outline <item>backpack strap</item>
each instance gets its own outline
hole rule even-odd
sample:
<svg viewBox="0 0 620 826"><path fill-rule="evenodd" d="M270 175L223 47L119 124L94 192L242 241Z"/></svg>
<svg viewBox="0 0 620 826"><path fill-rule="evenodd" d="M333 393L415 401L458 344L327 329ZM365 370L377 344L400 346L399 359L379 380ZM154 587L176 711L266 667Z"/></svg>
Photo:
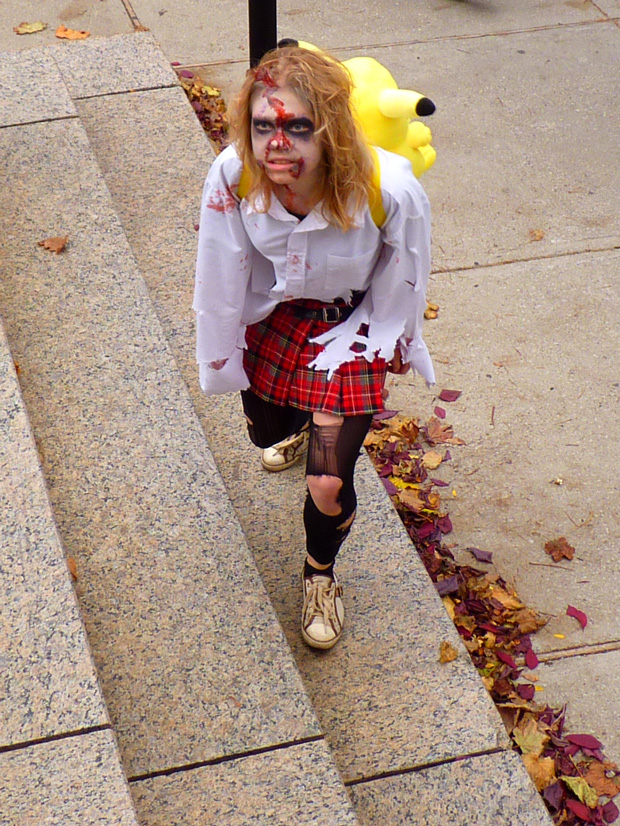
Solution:
<svg viewBox="0 0 620 826"><path fill-rule="evenodd" d="M369 206L374 223L378 228L382 227L387 218L383 204L381 194L381 180L380 163L378 155L374 146L369 147L373 162L372 190L369 199Z"/></svg>
<svg viewBox="0 0 620 826"><path fill-rule="evenodd" d="M369 147L373 162L372 189L369 199L369 207L373 221L379 229L385 222L387 217L383 206L381 194L381 187L380 164L378 155L374 147ZM250 171L244 165L237 189L237 195L240 200L244 198L249 192L252 180Z"/></svg>

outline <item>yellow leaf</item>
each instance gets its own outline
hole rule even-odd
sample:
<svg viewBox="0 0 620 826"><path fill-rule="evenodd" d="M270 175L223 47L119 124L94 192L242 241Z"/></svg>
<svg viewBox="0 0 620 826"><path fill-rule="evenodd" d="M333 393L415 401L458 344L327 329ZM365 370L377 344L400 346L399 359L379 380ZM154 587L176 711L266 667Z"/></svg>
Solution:
<svg viewBox="0 0 620 826"><path fill-rule="evenodd" d="M596 791L581 777L561 776L561 778L582 803L593 809L597 806L599 797Z"/></svg>
<svg viewBox="0 0 620 826"><path fill-rule="evenodd" d="M425 468L429 470L434 470L440 465L443 460L443 456L437 451L431 450L424 454L422 459L422 463Z"/></svg>
<svg viewBox="0 0 620 826"><path fill-rule="evenodd" d="M514 738L523 754L533 754L537 756L541 754L545 745L549 740L549 736L540 730L535 720L530 717L525 724L514 729L513 734Z"/></svg>
<svg viewBox="0 0 620 826"><path fill-rule="evenodd" d="M522 754L522 759L531 778L538 790L540 792L556 780L554 759L550 757L542 758L532 753Z"/></svg>
<svg viewBox="0 0 620 826"><path fill-rule="evenodd" d="M558 639L565 639L565 635L563 634L553 634L554 637Z"/></svg>
<svg viewBox="0 0 620 826"><path fill-rule="evenodd" d="M16 34L21 35L35 33L43 30L47 28L47 24L41 21L37 21L32 23L24 22L20 23L19 26L13 28L13 30Z"/></svg>
<svg viewBox="0 0 620 826"><path fill-rule="evenodd" d="M84 39L90 36L90 31L85 31L75 30L67 28L63 25L60 25L57 29L55 33L55 37L62 39L75 40Z"/></svg>
<svg viewBox="0 0 620 826"><path fill-rule="evenodd" d="M453 600L448 596L441 598L445 608L451 619L454 621L455 617L455 604Z"/></svg>
<svg viewBox="0 0 620 826"><path fill-rule="evenodd" d="M38 245L58 254L63 251L64 251L68 240L68 236L64 236L62 237L56 236L38 242Z"/></svg>
<svg viewBox="0 0 620 826"><path fill-rule="evenodd" d="M447 641L442 641L440 645L440 650L439 661L442 663L447 663L453 661L458 658L458 653L456 649Z"/></svg>
<svg viewBox="0 0 620 826"><path fill-rule="evenodd" d="M221 94L220 90L214 87L207 85L203 87L205 93L210 96L217 96Z"/></svg>

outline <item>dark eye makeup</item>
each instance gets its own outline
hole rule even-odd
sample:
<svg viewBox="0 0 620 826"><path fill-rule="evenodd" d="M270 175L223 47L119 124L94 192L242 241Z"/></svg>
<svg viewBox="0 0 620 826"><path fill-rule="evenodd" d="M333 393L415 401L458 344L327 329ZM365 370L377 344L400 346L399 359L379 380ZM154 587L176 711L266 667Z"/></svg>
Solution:
<svg viewBox="0 0 620 826"><path fill-rule="evenodd" d="M285 132L300 138L310 138L314 132L314 124L309 118L303 117L297 118L293 117L286 119L284 123L280 123L280 118L275 121L269 119L259 118L253 118L252 123L253 127L257 133L266 135L280 128Z"/></svg>

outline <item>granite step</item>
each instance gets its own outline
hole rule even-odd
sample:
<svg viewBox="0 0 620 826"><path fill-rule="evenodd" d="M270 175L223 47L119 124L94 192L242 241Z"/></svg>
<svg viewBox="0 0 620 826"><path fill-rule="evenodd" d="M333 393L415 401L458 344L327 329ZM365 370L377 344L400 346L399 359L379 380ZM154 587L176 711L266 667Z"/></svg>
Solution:
<svg viewBox="0 0 620 826"><path fill-rule="evenodd" d="M53 819L61 813L66 826L94 826L98 824L137 826L137 821L87 641L61 543L56 528L12 356L0 324L0 508L2 523L0 546L0 628L0 806L2 824L18 826L26 822L61 822Z"/></svg>
<svg viewBox="0 0 620 826"><path fill-rule="evenodd" d="M0 55L0 147L6 184L0 190L0 210L5 228L0 310L8 341L5 357L19 364L19 381L60 541L77 566L75 589L107 712L91 666L55 637L59 663L43 671L41 734L32 733L32 750L0 753L11 787L2 790L15 813L29 782L44 786L50 800L61 787L61 778L83 771L84 795L104 806L95 776L111 772L115 738L141 823L193 823L192 806L209 822L283 824L354 826L357 822L306 691L252 557L85 132L72 96L104 100L130 88L179 93L172 71L151 38L123 37ZM50 236L68 236L66 251L56 255L37 244ZM73 629L78 609L65 594L59 621ZM17 659L10 675L15 692L27 692L25 670ZM18 491L37 518L42 508L28 482ZM80 738L54 730L54 714ZM60 549L56 566L72 592ZM262 773L280 793L276 809ZM113 788L125 782L117 764ZM117 804L117 823L130 823ZM128 201L143 196L126 190ZM117 153L125 137L116 135Z"/></svg>
<svg viewBox="0 0 620 826"><path fill-rule="evenodd" d="M238 399L231 395L207 400L198 388L194 358L193 319L190 311L200 190L213 154L180 88L152 86L144 91L93 98L78 94L75 103L177 364L185 382L264 583L289 642L328 743L363 825L445 824L448 811L453 825L550 824L550 820L519 759L512 753L500 719L367 458L361 457L358 473L360 516L338 566L345 586L348 626L341 644L326 656L309 650L300 642L298 578L304 540L299 516L304 492L302 467L271 476L260 469L256 450L248 442ZM446 667L437 662L440 641L449 640L459 651L458 660ZM148 788L163 807L168 789ZM127 90L135 88L128 66ZM472 785L481 790L479 795L467 794Z"/></svg>

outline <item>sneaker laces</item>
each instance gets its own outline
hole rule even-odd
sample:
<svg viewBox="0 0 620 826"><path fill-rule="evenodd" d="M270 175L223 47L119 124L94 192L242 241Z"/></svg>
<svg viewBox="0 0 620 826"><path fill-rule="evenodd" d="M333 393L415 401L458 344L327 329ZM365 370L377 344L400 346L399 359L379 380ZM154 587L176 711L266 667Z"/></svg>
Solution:
<svg viewBox="0 0 620 826"><path fill-rule="evenodd" d="M335 581L328 577L316 575L306 579L310 584L305 598L303 622L306 629L318 618L322 618L323 625L330 626L335 632L340 624L336 612L336 598L339 594L339 587Z"/></svg>

